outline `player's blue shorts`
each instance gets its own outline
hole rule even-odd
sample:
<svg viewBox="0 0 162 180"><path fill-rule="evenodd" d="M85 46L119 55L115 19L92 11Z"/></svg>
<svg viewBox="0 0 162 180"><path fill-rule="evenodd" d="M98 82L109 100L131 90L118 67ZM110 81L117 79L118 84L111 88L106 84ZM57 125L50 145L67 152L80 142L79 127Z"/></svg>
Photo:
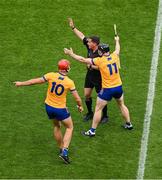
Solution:
<svg viewBox="0 0 162 180"><path fill-rule="evenodd" d="M112 98L119 99L122 95L123 93L122 86L117 86L119 87L109 88L104 88L99 92L98 97L102 99L107 101L111 101Z"/></svg>
<svg viewBox="0 0 162 180"><path fill-rule="evenodd" d="M70 117L70 113L68 112L67 108L55 108L46 104L45 105L47 114L49 118L49 119L53 119L60 120L60 121L66 119Z"/></svg>

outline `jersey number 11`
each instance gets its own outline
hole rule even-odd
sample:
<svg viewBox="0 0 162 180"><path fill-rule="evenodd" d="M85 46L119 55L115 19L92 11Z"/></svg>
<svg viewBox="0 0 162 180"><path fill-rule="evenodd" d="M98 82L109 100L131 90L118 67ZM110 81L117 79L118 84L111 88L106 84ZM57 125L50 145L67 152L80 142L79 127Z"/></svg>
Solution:
<svg viewBox="0 0 162 180"><path fill-rule="evenodd" d="M107 66L109 70L111 76L113 73L113 67L115 71L115 73L118 73L118 71L116 63L112 63L114 64L108 64Z"/></svg>

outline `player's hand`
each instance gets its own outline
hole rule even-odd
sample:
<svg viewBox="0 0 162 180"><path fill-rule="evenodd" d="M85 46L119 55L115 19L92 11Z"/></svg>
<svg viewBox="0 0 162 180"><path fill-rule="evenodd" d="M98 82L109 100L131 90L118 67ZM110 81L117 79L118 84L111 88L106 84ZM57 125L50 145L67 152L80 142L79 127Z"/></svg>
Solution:
<svg viewBox="0 0 162 180"><path fill-rule="evenodd" d="M115 41L119 41L119 36L117 36L119 35L115 36L115 39L114 37Z"/></svg>
<svg viewBox="0 0 162 180"><path fill-rule="evenodd" d="M69 26L72 28L76 27L75 26L73 21L72 18L68 18Z"/></svg>
<svg viewBox="0 0 162 180"><path fill-rule="evenodd" d="M92 69L92 66L89 64L87 64L88 69Z"/></svg>
<svg viewBox="0 0 162 180"><path fill-rule="evenodd" d="M79 106L77 105L78 110L81 114L83 111L84 110L82 106Z"/></svg>
<svg viewBox="0 0 162 180"><path fill-rule="evenodd" d="M22 84L22 82L18 81L14 82L13 82L16 87L20 87Z"/></svg>
<svg viewBox="0 0 162 180"><path fill-rule="evenodd" d="M68 55L74 54L73 53L73 49L71 47L70 49L64 48L64 53Z"/></svg>

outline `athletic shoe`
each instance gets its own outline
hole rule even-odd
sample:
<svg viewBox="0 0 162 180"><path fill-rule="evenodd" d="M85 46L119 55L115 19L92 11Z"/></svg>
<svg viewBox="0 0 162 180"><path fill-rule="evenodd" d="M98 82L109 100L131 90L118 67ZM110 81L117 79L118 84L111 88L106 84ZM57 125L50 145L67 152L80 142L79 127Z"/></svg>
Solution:
<svg viewBox="0 0 162 180"><path fill-rule="evenodd" d="M93 118L93 112L88 113L90 112L88 112L83 119L84 121L88 121Z"/></svg>
<svg viewBox="0 0 162 180"><path fill-rule="evenodd" d="M70 161L68 156L64 156L62 153L58 156L64 161L65 164L70 164Z"/></svg>
<svg viewBox="0 0 162 180"><path fill-rule="evenodd" d="M90 130L86 131L84 131L83 130L82 135L86 136L93 137L95 136L95 132L93 132Z"/></svg>
<svg viewBox="0 0 162 180"><path fill-rule="evenodd" d="M103 116L100 122L102 124L107 123L109 121L109 117L107 116Z"/></svg>
<svg viewBox="0 0 162 180"><path fill-rule="evenodd" d="M129 123L125 123L123 126L124 129L132 130L133 129L133 125L131 123L127 124Z"/></svg>

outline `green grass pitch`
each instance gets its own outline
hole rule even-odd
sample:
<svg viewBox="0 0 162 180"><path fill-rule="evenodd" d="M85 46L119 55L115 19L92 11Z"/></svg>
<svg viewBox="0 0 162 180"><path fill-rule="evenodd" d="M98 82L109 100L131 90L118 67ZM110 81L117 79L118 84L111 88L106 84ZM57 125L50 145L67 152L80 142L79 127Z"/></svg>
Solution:
<svg viewBox="0 0 162 180"><path fill-rule="evenodd" d="M158 5L158 0L143 1L139 0L28 0L0 0L0 65L0 178L44 178L77 179L81 178L98 179L107 179L111 178L118 179L132 179L136 177L143 124L147 94L148 85L155 25ZM114 49L113 30L113 24L116 23L121 41L121 73L125 95L125 101L130 110L132 120L135 129L132 131L124 131L121 127L123 122L118 109L114 101L108 105L108 109L110 120L109 124L99 126L96 137L92 139L81 136L80 132L90 127L91 122L85 123L82 121L82 117L77 111L75 103L70 95L68 97L68 106L74 122L74 132L72 142L70 148L71 165L66 166L58 159L58 149L52 135L52 124L47 118L44 107L44 99L46 94L47 84L28 87L17 88L12 85L12 81L19 80L24 80L44 75L45 73L57 70L57 61L62 58L68 58L73 66L69 75L74 81L81 96L84 102L83 88L86 71L85 65L81 65L63 54L63 47L72 47L76 53L86 56L86 50L81 41L76 37L68 26L67 18L72 16L77 27L86 35L100 35L101 41L109 43L112 50ZM158 126L158 122L161 123L160 115L161 79L160 81L161 74L159 70L158 76L157 93L154 106L158 111L154 110L150 139L148 158L146 165L146 178L162 178L162 172L157 168L162 161L162 157L158 157L158 165L154 158L161 152L160 145L162 137L161 130ZM93 105L95 105L96 93L93 93ZM160 62L160 70L162 65Z"/></svg>

